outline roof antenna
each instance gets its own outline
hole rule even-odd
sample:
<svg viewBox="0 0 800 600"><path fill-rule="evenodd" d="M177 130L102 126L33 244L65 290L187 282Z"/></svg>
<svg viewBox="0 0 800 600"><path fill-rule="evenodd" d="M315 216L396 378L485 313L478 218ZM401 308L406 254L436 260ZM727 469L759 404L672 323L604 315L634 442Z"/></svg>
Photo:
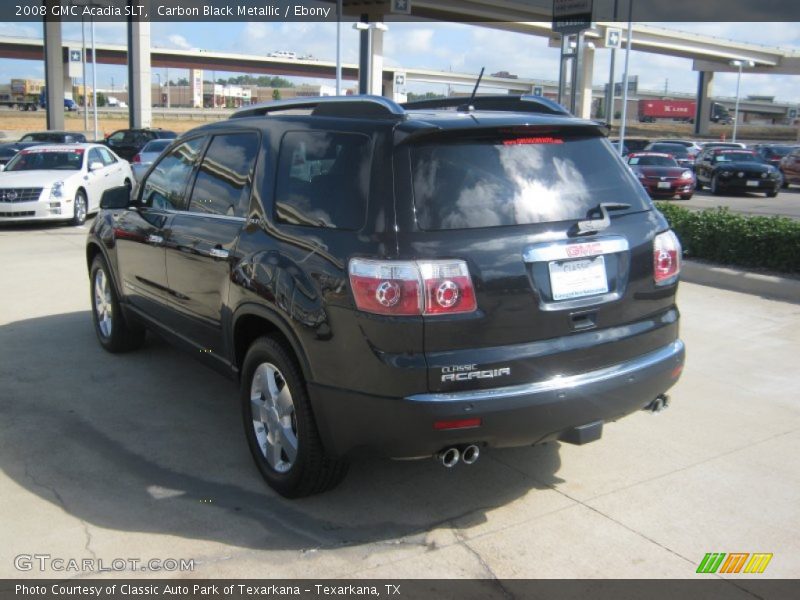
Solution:
<svg viewBox="0 0 800 600"><path fill-rule="evenodd" d="M471 95L467 103L458 107L457 110L461 112L462 111L470 112L475 110L475 107L471 104L475 98L486 67L482 67L479 75Z"/></svg>

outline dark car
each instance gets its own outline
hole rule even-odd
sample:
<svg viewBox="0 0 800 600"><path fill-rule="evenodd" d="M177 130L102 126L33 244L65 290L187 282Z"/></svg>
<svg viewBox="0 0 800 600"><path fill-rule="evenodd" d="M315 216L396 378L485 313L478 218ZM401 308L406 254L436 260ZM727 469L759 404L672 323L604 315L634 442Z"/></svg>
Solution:
<svg viewBox="0 0 800 600"><path fill-rule="evenodd" d="M692 170L680 166L670 154L643 152L630 154L626 159L630 168L636 175L651 197L661 197L670 198L678 195L685 200L691 199L695 188L695 178Z"/></svg>
<svg viewBox="0 0 800 600"><path fill-rule="evenodd" d="M752 147L752 149L756 151L761 158L765 162L782 171L781 166L782 159L794 150L798 148L797 146L777 144L759 144Z"/></svg>
<svg viewBox="0 0 800 600"><path fill-rule="evenodd" d="M274 489L290 498L325 491L343 478L349 456L362 452L397 458L437 457L446 466L474 462L485 449L524 446L555 440L581 444L600 438L603 425L642 408L661 409L685 359L675 298L681 262L681 244L623 161L613 151L599 124L574 118L547 98L505 96L419 102L403 106L377 96L289 99L240 110L232 118L187 132L157 159L132 196L124 187L107 192L86 241L93 319L99 343L111 353L138 348L150 328L192 351L197 358L238 380L245 435L259 471ZM175 398L191 410L190 398Z"/></svg>
<svg viewBox="0 0 800 600"><path fill-rule="evenodd" d="M705 150L698 156L695 167L698 190L707 185L713 194L721 194L726 191L745 192L764 192L768 198L777 196L781 181L780 171L767 163L755 152L750 150L727 148L712 148Z"/></svg>
<svg viewBox="0 0 800 600"><path fill-rule="evenodd" d="M645 152L661 153L670 155L675 159L679 166L691 169L695 163L695 158L690 154L689 150L685 145L678 143L657 142L649 144L645 149Z"/></svg>
<svg viewBox="0 0 800 600"><path fill-rule="evenodd" d="M145 128L143 129L125 129L116 131L106 137L104 143L118 155L126 160L131 161L136 154L138 154L145 145L152 140L159 139L173 139L178 136L175 132L158 128Z"/></svg>
<svg viewBox="0 0 800 600"><path fill-rule="evenodd" d="M782 178L782 183L783 187L787 187L791 184L800 184L800 147L796 147L781 160L780 167Z"/></svg>
<svg viewBox="0 0 800 600"><path fill-rule="evenodd" d="M78 143L85 142L86 138L83 134L71 132L45 131L47 132L37 132L25 134L19 141L0 144L0 165L4 165L14 157L20 150L38 145L50 143Z"/></svg>

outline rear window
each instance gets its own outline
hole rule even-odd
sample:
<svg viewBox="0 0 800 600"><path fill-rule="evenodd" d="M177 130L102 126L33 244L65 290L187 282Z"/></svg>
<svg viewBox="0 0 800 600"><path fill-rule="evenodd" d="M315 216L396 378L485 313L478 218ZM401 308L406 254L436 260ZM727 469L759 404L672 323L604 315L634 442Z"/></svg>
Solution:
<svg viewBox="0 0 800 600"><path fill-rule="evenodd" d="M438 230L492 227L552 222L586 218L588 212L602 202L626 203L631 205L630 211L647 209L649 205L638 183L621 163L605 139L597 137L559 138L534 137L484 142L474 141L440 144L418 145L411 148L413 191L418 224L423 230Z"/></svg>

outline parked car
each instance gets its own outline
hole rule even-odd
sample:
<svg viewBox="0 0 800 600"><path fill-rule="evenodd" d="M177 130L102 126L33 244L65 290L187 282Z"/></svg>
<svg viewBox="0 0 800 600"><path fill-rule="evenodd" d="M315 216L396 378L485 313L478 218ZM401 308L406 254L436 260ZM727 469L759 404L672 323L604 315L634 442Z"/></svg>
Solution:
<svg viewBox="0 0 800 600"><path fill-rule="evenodd" d="M670 198L678 195L685 200L691 199L695 189L695 177L691 169L681 167L671 155L662 153L641 152L628 155L626 160L629 166L651 197L665 197Z"/></svg>
<svg viewBox="0 0 800 600"><path fill-rule="evenodd" d="M781 170L781 162L784 157L794 150L797 146L778 144L756 144L752 149L757 152L760 157L767 163L780 170Z"/></svg>
<svg viewBox="0 0 800 600"><path fill-rule="evenodd" d="M800 147L797 147L781 159L780 168L782 176L781 182L783 187L787 187L791 184L800 184Z"/></svg>
<svg viewBox="0 0 800 600"><path fill-rule="evenodd" d="M638 152L644 150L645 147L651 143L651 140L647 138L637 137L630 137L626 136L624 142L625 148L630 152ZM619 138L611 138L610 140L612 144L619 143Z"/></svg>
<svg viewBox="0 0 800 600"><path fill-rule="evenodd" d="M153 162L165 149L169 147L173 140L171 139L157 139L149 142L143 147L141 151L134 156L131 161L131 167L135 180L138 182L151 166Z"/></svg>
<svg viewBox="0 0 800 600"><path fill-rule="evenodd" d="M87 214L98 211L101 196L107 189L122 186L131 187L132 177L129 165L104 146L86 143L70 145L40 145L20 150L0 171L0 222L55 221L67 220L76 225L84 224Z"/></svg>
<svg viewBox="0 0 800 600"><path fill-rule="evenodd" d="M764 192L768 198L777 196L781 180L780 170L766 163L756 152L749 150L726 148L712 148L703 151L698 157L695 167L698 190L707 185L713 194L717 195L726 191L747 192Z"/></svg>
<svg viewBox="0 0 800 600"><path fill-rule="evenodd" d="M77 143L84 143L88 141L83 133L60 131L45 131L41 132L35 132L26 134L19 139L20 143L26 143L33 142L54 144L59 143L64 143L68 144Z"/></svg>
<svg viewBox="0 0 800 600"><path fill-rule="evenodd" d="M671 155L681 167L692 169L696 161L690 154L686 146L678 143L657 142L649 144L645 149L644 152L661 153Z"/></svg>
<svg viewBox="0 0 800 600"><path fill-rule="evenodd" d="M282 495L294 497L325 491L343 479L349 455L361 451L396 458L436 457L446 466L474 462L486 448L525 446L556 439L579 444L599 438L604 424L643 408L663 408L666 392L679 378L684 358L675 299L681 262L681 245L634 176L609 146L599 124L574 118L556 103L543 98L506 96L446 99L399 105L383 97L355 96L295 99L241 109L226 121L205 125L185 134L157 159L132 196L124 187L109 191L86 239L93 319L99 344L112 353L141 347L148 327L192 350L199 359L239 380L245 437L264 480ZM473 117L458 119L451 108Z"/></svg>
<svg viewBox="0 0 800 600"><path fill-rule="evenodd" d="M654 140L654 143L667 143L678 144L682 145L686 148L689 155L692 159L695 159L702 149L699 143L691 140L671 139L661 139L657 140Z"/></svg>
<svg viewBox="0 0 800 600"><path fill-rule="evenodd" d="M716 141L712 142L705 142L701 143L701 148L705 150L717 148L746 149L747 148L746 144L742 143L734 142L723 142Z"/></svg>
<svg viewBox="0 0 800 600"><path fill-rule="evenodd" d="M121 157L129 161L151 140L160 139L173 139L178 136L175 132L167 130L155 128L147 128L143 129L125 129L116 131L106 137L104 143Z"/></svg>

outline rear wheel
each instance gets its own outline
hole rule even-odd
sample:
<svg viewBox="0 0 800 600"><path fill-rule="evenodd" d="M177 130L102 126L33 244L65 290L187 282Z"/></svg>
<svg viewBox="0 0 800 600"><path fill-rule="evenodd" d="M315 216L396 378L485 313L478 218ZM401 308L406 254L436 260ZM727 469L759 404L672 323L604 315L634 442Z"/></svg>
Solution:
<svg viewBox="0 0 800 600"><path fill-rule="evenodd" d="M102 256L98 255L94 259L91 269L91 295L93 318L96 334L101 345L108 351L114 353L126 352L141 347L145 339L145 329L140 325L129 322L122 313L114 286L109 274L108 267Z"/></svg>
<svg viewBox="0 0 800 600"><path fill-rule="evenodd" d="M294 359L277 340L271 337L263 337L256 340L247 352L242 369L241 397L244 428L249 447L258 468L267 483L281 495L291 498L302 497L326 491L336 486L346 474L347 464L344 460L332 458L326 454L321 442L302 375Z"/></svg>
<svg viewBox="0 0 800 600"><path fill-rule="evenodd" d="M87 200L85 192L79 189L76 193L73 203L73 216L71 220L71 225L79 226L85 223L87 214Z"/></svg>

